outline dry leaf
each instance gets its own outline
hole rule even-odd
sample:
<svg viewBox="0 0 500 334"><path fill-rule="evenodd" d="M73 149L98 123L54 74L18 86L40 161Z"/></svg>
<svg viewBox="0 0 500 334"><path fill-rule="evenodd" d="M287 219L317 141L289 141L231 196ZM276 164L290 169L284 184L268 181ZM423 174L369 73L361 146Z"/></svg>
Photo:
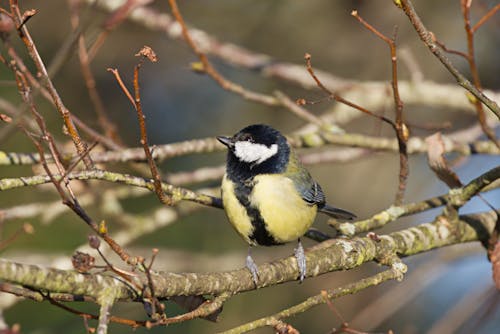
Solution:
<svg viewBox="0 0 500 334"><path fill-rule="evenodd" d="M427 153L428 157L428 161L431 168L435 173L440 180L447 184L450 188L454 188L461 187L462 183L455 172L449 167L445 158L444 159L445 146L441 136L441 132L438 132L426 138L426 140L428 147Z"/></svg>

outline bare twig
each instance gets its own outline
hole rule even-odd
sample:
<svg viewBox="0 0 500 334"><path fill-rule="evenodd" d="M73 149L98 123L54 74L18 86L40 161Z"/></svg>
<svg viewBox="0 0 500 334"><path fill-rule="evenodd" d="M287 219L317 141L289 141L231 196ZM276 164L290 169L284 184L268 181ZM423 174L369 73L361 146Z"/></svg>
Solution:
<svg viewBox="0 0 500 334"><path fill-rule="evenodd" d="M52 298L50 295L40 292L44 298L48 301L53 305L58 307L68 312L72 313L81 317L85 319L95 319L95 320L99 319L99 316L92 314L76 310L61 303ZM127 325L133 328L136 328L147 325L145 321L139 321L118 317L114 316L110 316L108 321L112 322Z"/></svg>
<svg viewBox="0 0 500 334"><path fill-rule="evenodd" d="M472 76L474 86L478 91L482 91L482 87L476 62L475 58L474 41L474 33L471 28L470 17L470 9L472 1L468 0L461 0L461 7L463 15L464 20L467 43L467 49L468 51L466 59L467 59ZM480 100L474 98L474 104L476 109L478 120L484 132L488 138L492 141L500 148L500 144L496 139L494 131L490 128L486 122L486 117L485 113L483 109L483 105Z"/></svg>
<svg viewBox="0 0 500 334"><path fill-rule="evenodd" d="M134 81L133 81L135 97L135 104L134 105L137 113L138 121L140 128L141 137L140 142L142 145L149 165L154 182L154 187L156 195L161 202L167 205L173 205L175 201L172 196L169 196L165 194L162 188L162 181L152 154L148 144L148 139L145 118L142 108L140 96L139 75L139 71L141 67L143 59L146 58L153 62L157 62L156 56L151 48L146 46L135 56L141 56L141 61L134 67Z"/></svg>
<svg viewBox="0 0 500 334"><path fill-rule="evenodd" d="M135 108L137 108L135 100L132 96L132 95L128 89L125 85L117 69L108 68L107 71L112 73L117 81L120 87L126 96Z"/></svg>
<svg viewBox="0 0 500 334"><path fill-rule="evenodd" d="M63 119L68 132L69 133L78 153L82 155L86 150L86 144L82 141L72 120L70 112L66 107L63 102L53 84L48 74L44 64L31 37L20 12L17 0L10 0L10 5L12 16L17 26L18 32L38 70L40 74L42 81L49 92L57 108ZM87 168L93 168L93 164L89 156L83 159L83 160Z"/></svg>
<svg viewBox="0 0 500 334"><path fill-rule="evenodd" d="M345 295L352 294L368 287L377 285L389 280L395 279L400 276L394 270L390 269L374 275L332 290L326 291L314 296L310 297L303 302L280 312L274 314L245 324L223 332L218 333L221 334L235 334L244 333L257 328L273 325L275 321L291 317L295 315L303 312L313 307L324 303L330 299L335 299Z"/></svg>
<svg viewBox="0 0 500 334"><path fill-rule="evenodd" d="M103 30L96 39L94 43L91 47L88 53L89 55L89 60L92 60L96 55L98 51L103 44L109 34L115 29L125 20L128 18L130 13L139 6L143 6L153 1L154 0L127 0L119 7L114 10L106 19L102 25Z"/></svg>
<svg viewBox="0 0 500 334"><path fill-rule="evenodd" d="M170 7L175 18L181 27L183 37L189 46L199 58L202 64L202 70L206 73L224 89L230 91L239 95L246 99L256 102L271 106L279 105L279 101L275 97L258 93L248 90L241 86L225 78L212 66L204 52L202 52L193 40L181 14L177 5L176 0L169 0Z"/></svg>
<svg viewBox="0 0 500 334"><path fill-rule="evenodd" d="M392 78L391 83L393 94L395 109L396 120L395 121L395 128L398 141L400 162L399 184L395 202L395 205L402 204L406 187L409 170L407 147L407 143L409 136L409 131L404 122L403 115L403 103L400 97L398 85L397 66L397 56L396 51L395 34L392 39L384 35L359 16L358 11L354 11L350 14L355 17L359 22L378 37L388 44L390 50L392 69Z"/></svg>
<svg viewBox="0 0 500 334"><path fill-rule="evenodd" d="M472 180L466 185L460 188L451 189L448 194L443 195L427 199L423 201L397 206L392 206L387 209L375 214L371 218L351 223L333 224L341 233L348 236L352 236L356 234L373 230L382 227L388 223L394 221L398 218L450 204L461 206L470 200L474 196L488 187L493 184L497 187L499 186L498 181L500 177L500 166L492 169Z"/></svg>
<svg viewBox="0 0 500 334"><path fill-rule="evenodd" d="M484 15L471 29L471 32L474 33L485 23L498 11L500 10L500 4L498 4L495 6Z"/></svg>
<svg viewBox="0 0 500 334"><path fill-rule="evenodd" d="M100 95L96 88L96 84L94 76L90 67L90 58L86 46L85 38L82 32L80 33L78 39L78 53L80 64L81 72L84 78L88 93L97 115L97 119L102 129L110 140L117 141L120 145L122 142L117 131L116 125L108 118L104 104ZM71 23L74 32L77 32L80 24L80 1L76 2L70 2Z"/></svg>
<svg viewBox="0 0 500 334"><path fill-rule="evenodd" d="M32 225L28 223L24 223L22 227L20 227L10 236L4 239L0 240L0 251L2 251L5 249L22 235L25 234L32 234L34 233L34 229Z"/></svg>
<svg viewBox="0 0 500 334"><path fill-rule="evenodd" d="M386 117L378 115L358 105L343 98L336 93L329 90L316 75L313 69L311 61L311 55L306 53L305 57L307 69L311 76L317 84L324 92L328 94L328 97L333 99L338 102L342 103L387 123L393 128L396 134L400 156L400 167L399 180L400 180L396 197L396 203L400 203L403 197L408 173L408 154L407 149L408 131L401 119L399 120L401 124L399 125ZM399 110L396 114L400 114ZM399 94L397 99L399 100ZM397 107L398 111L399 107Z"/></svg>
<svg viewBox="0 0 500 334"><path fill-rule="evenodd" d="M440 49L433 40L432 35L428 29L424 25L414 8L412 2L409 0L400 0L398 2L414 27L420 38L429 49L441 62L453 76L456 80L458 84L467 90L484 104L500 119L500 108L497 103L486 96L479 90L456 69L448 58L442 53Z"/></svg>
<svg viewBox="0 0 500 334"><path fill-rule="evenodd" d="M310 123L315 124L321 127L326 127L325 122L320 119L310 112L293 101L285 94L277 90L274 95L280 102L284 106L294 114Z"/></svg>

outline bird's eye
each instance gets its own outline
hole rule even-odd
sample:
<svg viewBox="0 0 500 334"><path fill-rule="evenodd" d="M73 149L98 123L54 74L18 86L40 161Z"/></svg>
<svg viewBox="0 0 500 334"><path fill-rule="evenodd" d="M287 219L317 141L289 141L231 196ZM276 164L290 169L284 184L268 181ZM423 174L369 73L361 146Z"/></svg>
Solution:
<svg viewBox="0 0 500 334"><path fill-rule="evenodd" d="M240 139L241 141L245 141L253 143L254 141L251 135L247 133L246 133L242 134L242 135Z"/></svg>

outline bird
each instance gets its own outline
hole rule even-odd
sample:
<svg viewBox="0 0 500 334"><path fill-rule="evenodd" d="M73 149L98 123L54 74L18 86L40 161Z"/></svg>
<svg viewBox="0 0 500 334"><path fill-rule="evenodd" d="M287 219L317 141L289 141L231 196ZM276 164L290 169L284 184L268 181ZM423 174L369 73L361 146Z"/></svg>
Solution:
<svg viewBox="0 0 500 334"><path fill-rule="evenodd" d="M251 248L256 245L267 246L280 245L297 240L298 244L294 251L299 271L298 279L302 282L306 275L306 258L300 239L307 231L314 221L318 211L338 219L351 220L356 217L353 213L328 205L323 190L303 165L285 137L277 130L266 124L253 124L242 129L232 136L217 136L218 141L227 147L226 170L222 180L221 193L223 207L229 221L236 231L249 245L246 266L250 271L254 284L258 284L258 269L251 255Z"/></svg>

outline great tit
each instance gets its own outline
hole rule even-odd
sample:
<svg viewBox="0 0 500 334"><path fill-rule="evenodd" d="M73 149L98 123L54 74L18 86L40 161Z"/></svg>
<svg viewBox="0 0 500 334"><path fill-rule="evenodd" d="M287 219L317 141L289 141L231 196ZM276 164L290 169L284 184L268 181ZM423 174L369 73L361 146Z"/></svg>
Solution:
<svg viewBox="0 0 500 334"><path fill-rule="evenodd" d="M222 181L221 192L224 209L231 224L240 235L250 246L245 266L250 270L254 283L258 283L258 271L250 252L251 246L260 245L267 246L278 245L298 239L298 245L295 251L299 272L299 280L303 280L306 274L306 261L303 247L300 240L312 224L318 211L326 213L332 217L347 220L354 219L355 215L347 211L327 205L324 194L320 186L303 166L284 136L278 131L267 125L258 124L245 127L232 137L220 136L216 138L228 148L226 171Z"/></svg>

